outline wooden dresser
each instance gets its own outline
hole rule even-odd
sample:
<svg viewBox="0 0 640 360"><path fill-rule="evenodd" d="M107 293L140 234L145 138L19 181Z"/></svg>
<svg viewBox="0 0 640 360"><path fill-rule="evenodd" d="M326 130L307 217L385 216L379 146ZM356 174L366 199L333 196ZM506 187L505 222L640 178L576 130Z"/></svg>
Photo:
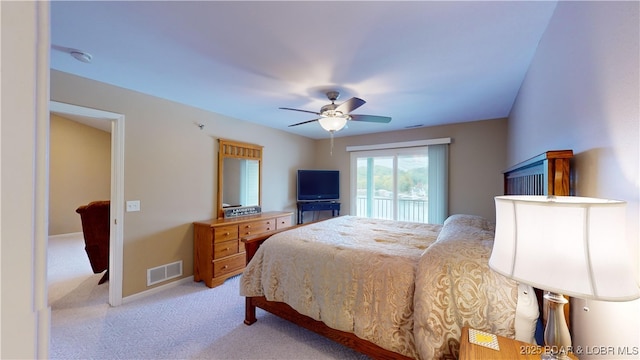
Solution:
<svg viewBox="0 0 640 360"><path fill-rule="evenodd" d="M278 230L292 226L292 212L265 212L260 214L233 218L215 219L199 222L194 222L194 282L204 281L208 287L214 287L222 284L228 278L242 273L246 265L246 261L244 243L239 240L243 237Z"/></svg>

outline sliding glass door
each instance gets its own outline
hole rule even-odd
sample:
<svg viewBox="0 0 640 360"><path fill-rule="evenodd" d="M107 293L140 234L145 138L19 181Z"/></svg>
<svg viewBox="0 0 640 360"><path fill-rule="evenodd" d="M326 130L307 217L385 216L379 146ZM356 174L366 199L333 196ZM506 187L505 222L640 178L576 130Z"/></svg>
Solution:
<svg viewBox="0 0 640 360"><path fill-rule="evenodd" d="M355 189L351 189L355 197L355 211L357 216L404 221L419 222L442 223L441 214L446 211L446 188L439 177L444 173L446 177L446 162L438 157L446 155L446 144L445 151L439 154L430 146L396 149L392 149L352 152L352 174L355 174Z"/></svg>

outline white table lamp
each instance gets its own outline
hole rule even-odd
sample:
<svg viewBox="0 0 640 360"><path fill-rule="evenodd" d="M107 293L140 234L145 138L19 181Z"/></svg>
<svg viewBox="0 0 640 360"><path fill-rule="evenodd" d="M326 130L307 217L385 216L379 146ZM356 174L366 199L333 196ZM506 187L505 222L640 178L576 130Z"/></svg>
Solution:
<svg viewBox="0 0 640 360"><path fill-rule="evenodd" d="M574 297L610 301L626 301L640 298L640 288L636 279L625 235L626 203L621 201L569 196L499 196L495 198L496 210L496 228L494 245L489 264L493 270L515 280L549 292L544 296L549 302L549 311L544 339L546 348L552 350L542 358L565 358L571 347L571 339L562 308L567 301L562 294Z"/></svg>

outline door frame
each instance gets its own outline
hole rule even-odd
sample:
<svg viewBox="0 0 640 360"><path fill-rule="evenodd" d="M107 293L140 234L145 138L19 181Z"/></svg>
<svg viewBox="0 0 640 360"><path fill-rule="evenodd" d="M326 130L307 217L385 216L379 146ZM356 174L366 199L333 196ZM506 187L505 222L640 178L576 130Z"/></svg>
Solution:
<svg viewBox="0 0 640 360"><path fill-rule="evenodd" d="M123 259L123 237L124 215L124 150L125 118L123 114L116 113L50 100L49 105L49 111L58 113L91 118L111 122L111 162L110 225L109 282L109 305L114 306L122 305Z"/></svg>

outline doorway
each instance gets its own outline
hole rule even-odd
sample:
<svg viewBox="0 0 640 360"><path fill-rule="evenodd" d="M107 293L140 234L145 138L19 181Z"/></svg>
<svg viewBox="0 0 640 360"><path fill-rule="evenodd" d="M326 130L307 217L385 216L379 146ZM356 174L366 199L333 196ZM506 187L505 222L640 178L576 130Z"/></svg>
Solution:
<svg viewBox="0 0 640 360"><path fill-rule="evenodd" d="M111 133L111 178L110 201L111 205L110 218L110 243L109 266L109 304L114 307L122 304L123 236L124 194L124 115L55 101L50 101L50 111L65 116L91 122L97 122L101 124L110 123Z"/></svg>

